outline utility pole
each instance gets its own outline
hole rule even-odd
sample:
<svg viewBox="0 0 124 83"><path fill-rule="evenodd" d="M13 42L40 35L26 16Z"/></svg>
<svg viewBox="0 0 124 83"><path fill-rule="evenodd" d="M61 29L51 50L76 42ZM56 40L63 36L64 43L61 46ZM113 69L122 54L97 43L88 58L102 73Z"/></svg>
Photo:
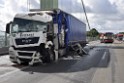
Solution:
<svg viewBox="0 0 124 83"><path fill-rule="evenodd" d="M31 10L30 9L30 0L27 0L27 11Z"/></svg>
<svg viewBox="0 0 124 83"><path fill-rule="evenodd" d="M85 7L84 2L85 1L81 0L83 8L85 15L86 20L89 28L90 31L91 29L89 22L86 11Z"/></svg>
<svg viewBox="0 0 124 83"><path fill-rule="evenodd" d="M27 1L27 12L28 10L28 0Z"/></svg>

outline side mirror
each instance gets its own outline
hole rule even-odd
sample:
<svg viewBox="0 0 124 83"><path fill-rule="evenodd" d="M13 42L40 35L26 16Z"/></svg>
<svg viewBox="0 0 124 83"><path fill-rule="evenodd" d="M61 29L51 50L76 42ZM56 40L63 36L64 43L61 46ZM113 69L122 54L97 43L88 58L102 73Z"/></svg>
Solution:
<svg viewBox="0 0 124 83"><path fill-rule="evenodd" d="M7 23L6 26L6 33L10 34L10 23Z"/></svg>

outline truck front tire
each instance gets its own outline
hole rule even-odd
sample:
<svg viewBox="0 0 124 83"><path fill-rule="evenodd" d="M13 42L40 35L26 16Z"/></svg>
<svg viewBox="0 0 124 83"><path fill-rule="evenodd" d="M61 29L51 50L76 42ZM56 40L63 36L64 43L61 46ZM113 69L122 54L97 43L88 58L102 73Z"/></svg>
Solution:
<svg viewBox="0 0 124 83"><path fill-rule="evenodd" d="M51 63L55 61L55 54L53 50L51 49L46 49L46 56L42 59L43 63Z"/></svg>

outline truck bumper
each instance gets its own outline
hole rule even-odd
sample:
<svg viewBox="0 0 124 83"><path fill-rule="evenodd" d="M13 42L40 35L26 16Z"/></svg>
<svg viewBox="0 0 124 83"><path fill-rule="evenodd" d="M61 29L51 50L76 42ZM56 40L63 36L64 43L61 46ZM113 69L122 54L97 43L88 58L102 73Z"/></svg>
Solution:
<svg viewBox="0 0 124 83"><path fill-rule="evenodd" d="M113 43L114 42L113 39L106 39L105 38L104 43Z"/></svg>
<svg viewBox="0 0 124 83"><path fill-rule="evenodd" d="M10 60L15 63L19 63L19 65L21 61L21 63L26 62L30 62L32 59L34 55L35 57L36 51L24 51L14 50L13 46L12 48L11 46L9 49Z"/></svg>

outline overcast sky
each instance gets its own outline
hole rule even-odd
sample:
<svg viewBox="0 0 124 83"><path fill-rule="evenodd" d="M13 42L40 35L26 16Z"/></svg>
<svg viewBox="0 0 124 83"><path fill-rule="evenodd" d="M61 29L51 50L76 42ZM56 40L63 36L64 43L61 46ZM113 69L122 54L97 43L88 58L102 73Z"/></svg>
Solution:
<svg viewBox="0 0 124 83"><path fill-rule="evenodd" d="M124 31L124 0L84 0L89 21L92 28L96 28L98 31L102 32L106 32L110 31L115 32L115 33ZM27 0L0 0L0 30L5 30L5 24L13 19L13 16L17 13L27 12ZM31 2L31 6L29 7L38 8L39 8L39 0L30 0ZM79 0L75 0L77 1Z"/></svg>

